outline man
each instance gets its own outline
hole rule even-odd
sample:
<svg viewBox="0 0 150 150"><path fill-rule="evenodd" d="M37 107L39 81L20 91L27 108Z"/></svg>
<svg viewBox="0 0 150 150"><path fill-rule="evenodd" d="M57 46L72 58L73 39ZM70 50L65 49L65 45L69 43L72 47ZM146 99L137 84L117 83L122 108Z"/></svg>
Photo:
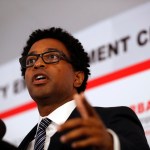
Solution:
<svg viewBox="0 0 150 150"><path fill-rule="evenodd" d="M89 67L89 59L80 42L67 32L59 28L49 28L51 29L37 30L31 34L27 42L20 59L22 75L25 79L29 93L37 105L40 116L39 123L30 132L20 144L19 149L24 150L26 149L31 150L35 149L64 150L78 149L91 150L150 150L146 140L142 126L134 112L128 108L124 107L104 108L99 107L95 108L91 107L83 95L83 91L85 90L87 81L90 74ZM42 123L46 129L40 133L43 128ZM48 118L43 124L43 118ZM40 141L41 136L42 134L42 138Z"/></svg>

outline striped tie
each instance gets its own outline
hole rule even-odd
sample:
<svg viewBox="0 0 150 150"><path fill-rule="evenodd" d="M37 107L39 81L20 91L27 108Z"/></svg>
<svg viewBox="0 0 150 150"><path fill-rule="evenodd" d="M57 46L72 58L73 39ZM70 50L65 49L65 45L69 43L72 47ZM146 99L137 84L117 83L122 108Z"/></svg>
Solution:
<svg viewBox="0 0 150 150"><path fill-rule="evenodd" d="M51 122L51 120L47 118L43 119L42 119L39 125L35 140L34 150L44 150L44 146L46 135L46 129L49 125Z"/></svg>

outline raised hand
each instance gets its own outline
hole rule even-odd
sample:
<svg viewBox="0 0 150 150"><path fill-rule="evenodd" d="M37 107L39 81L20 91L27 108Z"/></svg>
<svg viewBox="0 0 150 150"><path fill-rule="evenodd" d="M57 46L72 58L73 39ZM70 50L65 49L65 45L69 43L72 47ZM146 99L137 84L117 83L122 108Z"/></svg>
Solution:
<svg viewBox="0 0 150 150"><path fill-rule="evenodd" d="M66 122L60 126L58 127L58 131L68 131L66 134L61 137L61 141L65 143L70 142L71 142L71 146L74 148L82 148L93 147L94 149L95 150L113 150L113 141L112 136L108 133L106 128L101 119L96 112L92 107L87 101L84 96L82 92L79 96L77 93L74 97L74 98L76 102L77 108L81 116L81 118L79 118L71 119Z"/></svg>

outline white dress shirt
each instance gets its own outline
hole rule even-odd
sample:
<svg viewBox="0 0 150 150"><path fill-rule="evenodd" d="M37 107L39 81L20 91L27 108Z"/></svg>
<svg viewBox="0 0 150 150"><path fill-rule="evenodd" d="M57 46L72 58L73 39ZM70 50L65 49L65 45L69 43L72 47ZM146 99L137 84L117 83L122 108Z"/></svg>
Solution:
<svg viewBox="0 0 150 150"><path fill-rule="evenodd" d="M48 118L52 121L50 125L47 127L46 132L46 138L44 148L44 150L47 150L52 136L56 133L57 129L57 126L62 124L63 123L67 120L74 109L75 109L76 105L74 100L70 101L61 106L55 110L47 116L43 117L40 116L39 118L38 127L40 122L43 118ZM120 144L119 139L115 132L110 129L106 130L112 135L114 144L114 149L112 150L120 150ZM30 142L28 147L27 150L34 150L34 148L35 138L34 140Z"/></svg>

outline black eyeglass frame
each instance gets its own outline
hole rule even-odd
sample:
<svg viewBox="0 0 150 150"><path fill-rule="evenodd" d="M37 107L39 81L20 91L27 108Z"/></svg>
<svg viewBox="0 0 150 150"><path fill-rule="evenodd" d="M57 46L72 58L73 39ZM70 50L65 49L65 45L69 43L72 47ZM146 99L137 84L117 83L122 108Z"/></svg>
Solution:
<svg viewBox="0 0 150 150"><path fill-rule="evenodd" d="M64 60L68 62L69 63L71 63L71 61L62 51L52 48L48 48L48 51L45 52L40 54L29 54L20 58L19 59L20 64L22 68L26 68L33 67L36 62L39 58L40 56L41 58L45 64L51 64L59 62L60 60ZM54 62L46 62L43 57L44 54L51 53L52 52L58 52L59 54L58 56L57 54L58 60ZM36 56L37 57L35 63L32 63L34 64L30 66L26 66L26 61L28 56Z"/></svg>

